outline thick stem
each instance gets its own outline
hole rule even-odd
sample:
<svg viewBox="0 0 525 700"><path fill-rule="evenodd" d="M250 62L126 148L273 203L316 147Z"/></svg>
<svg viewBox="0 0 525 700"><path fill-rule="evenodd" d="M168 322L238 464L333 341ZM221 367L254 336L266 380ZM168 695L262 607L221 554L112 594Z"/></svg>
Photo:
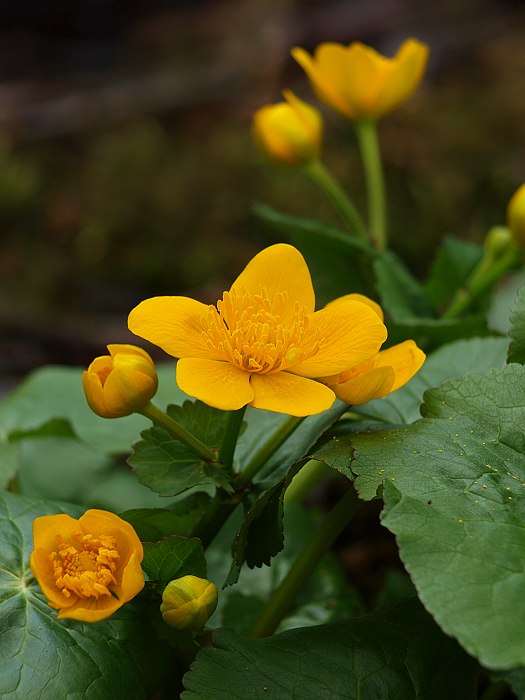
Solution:
<svg viewBox="0 0 525 700"><path fill-rule="evenodd" d="M450 319L457 318L468 309L481 294L488 289L504 274L518 263L520 259L519 253L513 248L507 251L499 258L495 260L487 257L483 258L467 280L465 286L457 291L450 305L443 314L441 318Z"/></svg>
<svg viewBox="0 0 525 700"><path fill-rule="evenodd" d="M141 412L154 423L162 427L178 440L184 443L193 450L207 462L218 462L216 453L215 453L197 438L187 431L180 425L157 407L151 403L148 403Z"/></svg>
<svg viewBox="0 0 525 700"><path fill-rule="evenodd" d="M387 245L386 195L383 167L377 132L376 121L364 119L357 122L355 126L365 174L368 200L368 217L370 240L379 251L385 249Z"/></svg>
<svg viewBox="0 0 525 700"><path fill-rule="evenodd" d="M304 420L304 417L296 417L290 416L267 442L255 454L242 471L239 473L235 483L236 488L240 489L248 484L259 470Z"/></svg>
<svg viewBox="0 0 525 700"><path fill-rule="evenodd" d="M313 161L303 168L305 172L312 180L324 193L337 210L343 221L353 233L364 240L367 240L366 228L362 219L359 213L352 202L334 177L320 161Z"/></svg>
<svg viewBox="0 0 525 700"><path fill-rule="evenodd" d="M220 461L225 467L230 468L232 467L234 454L242 423L246 408L246 406L238 410L229 412L228 420L221 446L219 456Z"/></svg>
<svg viewBox="0 0 525 700"><path fill-rule="evenodd" d="M300 470L295 476L285 492L285 502L300 502L307 496L315 485L323 478L337 478L338 472L327 466L324 462L316 460L309 460Z"/></svg>
<svg viewBox="0 0 525 700"><path fill-rule="evenodd" d="M339 501L314 532L309 542L295 561L284 579L276 590L248 635L252 637L263 637L270 636L275 630L283 618L290 610L294 601L323 556L329 549L355 512L358 504L356 493L352 487Z"/></svg>

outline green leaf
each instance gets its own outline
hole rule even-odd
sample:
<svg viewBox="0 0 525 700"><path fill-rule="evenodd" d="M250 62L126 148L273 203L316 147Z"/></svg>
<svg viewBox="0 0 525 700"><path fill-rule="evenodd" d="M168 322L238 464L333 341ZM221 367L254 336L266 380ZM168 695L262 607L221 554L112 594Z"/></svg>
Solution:
<svg viewBox="0 0 525 700"><path fill-rule="evenodd" d="M495 367L501 367L505 364L508 342L507 338L495 338L491 337L460 340L443 346L428 356L422 368L405 386L384 398L370 402L364 406L353 407L353 411L384 422L395 424L410 424L420 417L419 409L425 390L438 386L448 379L463 376L469 373L486 370Z"/></svg>
<svg viewBox="0 0 525 700"><path fill-rule="evenodd" d="M3 700L54 700L58 698L85 698L89 700L106 700L118 691L119 696L147 700L162 681L167 671L169 659L167 648L156 640L139 601L128 603L107 620L92 624L69 620L58 621L56 611L49 607L29 569L29 557L32 550L32 521L37 516L62 512L78 517L83 510L74 506L43 501L5 493L0 496L0 531L2 535L2 558L0 566L0 695Z"/></svg>
<svg viewBox="0 0 525 700"><path fill-rule="evenodd" d="M511 328L510 312L519 291L525 284L525 266L520 271L508 274L496 285L491 294L490 303L487 314L489 326L503 334L507 334Z"/></svg>
<svg viewBox="0 0 525 700"><path fill-rule="evenodd" d="M427 352L434 350L447 343L462 339L497 335L487 327L487 322L484 316L478 315L455 319L441 318L437 319L427 318L413 318L387 323L389 333L388 344L392 345L412 338L421 348Z"/></svg>
<svg viewBox="0 0 525 700"><path fill-rule="evenodd" d="M225 470L204 461L192 450L184 444L174 438L164 428L154 427L141 433L142 440L133 446L133 453L128 461L140 482L162 496L174 496L184 492L191 488L213 486L232 492L230 477Z"/></svg>
<svg viewBox="0 0 525 700"><path fill-rule="evenodd" d="M449 303L457 290L462 287L466 279L483 257L483 248L477 244L447 236L443 240L432 266L430 275L424 287L426 296L436 308L441 307Z"/></svg>
<svg viewBox="0 0 525 700"><path fill-rule="evenodd" d="M307 455L310 449L326 431L329 427L337 421L347 408L346 404L340 401L336 401L330 410L305 418L283 445L279 448L255 477L254 483L260 490L267 489L283 478L290 466ZM241 469L260 448L266 442L275 434L289 418L289 416L274 412L255 409L248 407L245 416L247 427L239 439L235 456L236 468Z"/></svg>
<svg viewBox="0 0 525 700"><path fill-rule="evenodd" d="M317 306L320 307L337 297L352 292L369 293L372 285L369 260L377 254L367 243L345 231L314 221L284 214L259 204L255 209L256 215L278 231L284 234L305 256L314 284Z"/></svg>
<svg viewBox="0 0 525 700"><path fill-rule="evenodd" d="M476 666L454 641L443 635L432 619L413 598L352 621L291 630L266 639L244 639L227 630L217 630L213 636L213 646L204 648L184 678L185 692L180 696L184 700L227 700L253 698L270 698L274 700L408 700L442 700L447 697L473 700L476 696Z"/></svg>
<svg viewBox="0 0 525 700"><path fill-rule="evenodd" d="M508 363L514 363L525 364L525 287L522 287L520 290L511 310L511 328L509 332L511 339L508 356Z"/></svg>
<svg viewBox="0 0 525 700"><path fill-rule="evenodd" d="M317 239L326 245L327 243L342 252L364 252L370 255L374 255L373 249L364 241L338 228L324 224L314 220L302 218L279 212L266 205L258 204L254 206L254 212L257 217L277 230L288 235L300 234L306 238Z"/></svg>
<svg viewBox="0 0 525 700"><path fill-rule="evenodd" d="M290 468L285 476L271 488L261 493L255 502L248 511L245 516L232 548L233 560L225 585L231 585L237 582L242 565L245 561L250 568L259 567L265 564L269 565L272 557L282 550L284 544L283 527L283 500L286 489L302 465L299 461Z"/></svg>
<svg viewBox="0 0 525 700"><path fill-rule="evenodd" d="M151 580L159 580L166 584L172 580L187 575L193 575L202 578L206 578L206 561L201 543L198 538L187 538L176 536L169 536L157 542L144 542L144 554L143 567Z"/></svg>
<svg viewBox="0 0 525 700"><path fill-rule="evenodd" d="M374 268L377 278L377 285L382 307L395 323L409 319L434 318L436 314L426 296L422 287L406 268L399 258L389 251L387 251L374 260Z"/></svg>
<svg viewBox="0 0 525 700"><path fill-rule="evenodd" d="M134 415L117 419L105 419L95 415L87 405L81 384L82 368L47 366L39 369L32 373L12 392L0 401L0 440L5 442L12 434L19 437L21 433L39 431L43 426L52 425L63 432L65 423L70 424L73 434L93 448L110 455L128 453L130 444L150 422L142 416ZM174 364L158 366L159 388L155 401L158 405L163 406L178 399L182 400L185 396L177 387L175 381Z"/></svg>
<svg viewBox="0 0 525 700"><path fill-rule="evenodd" d="M271 566L251 569L245 567L237 584L223 589L219 597L219 604L213 619L213 626L230 627L239 633L246 633L253 626L260 615L262 607L270 598L308 542L312 531L314 531L323 515L298 503L286 502L284 514L284 548L272 559ZM335 557L330 553L326 553L306 583L297 599L294 607L281 623L279 629L351 618L363 612L364 607L357 591L348 584L346 576ZM208 566L208 578L216 582L224 581L227 576L231 560L224 556L241 524L241 513L237 512L224 527L206 551Z"/></svg>
<svg viewBox="0 0 525 700"><path fill-rule="evenodd" d="M217 409L207 405L199 401L184 401L183 405L170 405L167 409L167 414L174 420L181 425L190 433L199 439L207 446L211 448L219 448L228 422L228 412Z"/></svg>
<svg viewBox="0 0 525 700"><path fill-rule="evenodd" d="M169 535L175 535L186 536L191 530L209 504L211 499L207 494L199 492L185 497L180 501L165 508L138 508L130 509L120 513L120 516L132 525L142 541L155 541Z"/></svg>
<svg viewBox="0 0 525 700"><path fill-rule="evenodd" d="M492 669L510 669L525 664L525 640L521 631L525 624L523 593L525 585L525 442L522 429L525 419L525 367L510 365L502 369L474 374L448 382L439 389L428 391L422 409L423 419L401 430L355 436L352 441L355 452L352 468L357 475L356 486L363 499L373 498L380 484L384 482L384 501L383 524L396 535L401 557L425 605L445 632L456 637L468 652L478 657L482 664Z"/></svg>

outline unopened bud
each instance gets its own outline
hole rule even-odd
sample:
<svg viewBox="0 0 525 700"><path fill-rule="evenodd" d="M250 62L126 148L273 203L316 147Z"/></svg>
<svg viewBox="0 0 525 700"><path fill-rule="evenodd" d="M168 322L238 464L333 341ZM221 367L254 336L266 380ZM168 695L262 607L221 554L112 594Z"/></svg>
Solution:
<svg viewBox="0 0 525 700"><path fill-rule="evenodd" d="M158 384L157 374L153 361L147 352L136 346L121 344L107 345L110 355L97 357L83 374L82 381L86 399L91 409L98 415L105 418L115 418L125 416L141 410L147 405L156 392Z"/></svg>
<svg viewBox="0 0 525 700"><path fill-rule="evenodd" d="M165 588L162 597L163 601L160 607L161 614L167 624L181 630L199 631L214 612L217 604L218 596L217 587L210 581L192 575L188 575L171 581Z"/></svg>
<svg viewBox="0 0 525 700"><path fill-rule="evenodd" d="M287 101L262 107L255 114L253 120L252 131L255 142L269 161L281 165L300 167L309 163L319 158L321 146L323 126L321 114L317 109L303 101L289 91L285 91L284 95Z"/></svg>
<svg viewBox="0 0 525 700"><path fill-rule="evenodd" d="M508 225L515 243L521 250L525 249L525 183L519 187L510 200L507 210L507 217Z"/></svg>

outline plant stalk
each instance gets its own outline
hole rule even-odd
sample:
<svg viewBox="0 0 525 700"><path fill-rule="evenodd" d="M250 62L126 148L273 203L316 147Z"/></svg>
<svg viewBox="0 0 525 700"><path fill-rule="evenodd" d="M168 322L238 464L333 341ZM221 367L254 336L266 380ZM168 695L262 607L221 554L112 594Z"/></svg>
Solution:
<svg viewBox="0 0 525 700"><path fill-rule="evenodd" d="M366 179L368 206L368 229L371 242L379 250L384 250L387 245L386 191L382 159L378 139L376 121L368 119L363 119L355 123L356 132Z"/></svg>
<svg viewBox="0 0 525 700"><path fill-rule="evenodd" d="M304 417L298 417L290 416L275 433L255 454L245 467L238 475L235 484L236 488L240 489L246 486L253 478L259 470L304 420Z"/></svg>
<svg viewBox="0 0 525 700"><path fill-rule="evenodd" d="M337 537L357 510L358 502L355 490L351 488L340 500L315 531L311 539L298 557L266 606L255 624L249 632L249 637L265 637L271 635L291 608L297 596L323 556L333 544Z"/></svg>
<svg viewBox="0 0 525 700"><path fill-rule="evenodd" d="M367 240L366 227L359 213L353 203L334 177L320 161L316 160L304 167L304 171L317 186L321 189L338 212L343 221L353 233L363 240Z"/></svg>
<svg viewBox="0 0 525 700"><path fill-rule="evenodd" d="M171 435L185 444L193 450L207 462L218 462L217 455L202 442L157 407L150 402L144 408L140 413L153 422L168 431Z"/></svg>

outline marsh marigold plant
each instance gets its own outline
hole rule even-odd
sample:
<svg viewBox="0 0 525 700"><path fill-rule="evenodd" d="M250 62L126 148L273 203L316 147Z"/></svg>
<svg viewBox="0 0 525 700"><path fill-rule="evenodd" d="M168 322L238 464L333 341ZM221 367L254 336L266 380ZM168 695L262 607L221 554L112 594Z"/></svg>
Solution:
<svg viewBox="0 0 525 700"><path fill-rule="evenodd" d="M377 119L395 109L412 95L422 80L428 57L428 46L414 39L408 39L402 44L393 58L384 57L373 48L359 42L354 42L347 46L331 42L320 43L311 57L304 49L297 47L292 50L292 55L306 72L318 97L332 108L353 121L365 119Z"/></svg>
<svg viewBox="0 0 525 700"><path fill-rule="evenodd" d="M332 388L318 380L336 375L375 358L388 333L382 319L370 301L352 294L316 312L314 291L308 268L302 254L291 245L278 244L266 248L254 257L216 306L179 296L150 298L138 305L129 315L129 327L131 331L157 345L179 359L177 366L177 382L182 390L207 404L223 410L235 410L247 405L297 416L313 415L330 408L336 397Z"/></svg>
<svg viewBox="0 0 525 700"><path fill-rule="evenodd" d="M33 525L34 550L31 555L30 564L32 571L51 607L58 609L58 618L69 618L86 622L96 622L106 618L139 593L144 585L144 577L141 567L143 547L133 527L112 512L93 509L85 512L78 520L66 514L49 515L36 518Z"/></svg>

